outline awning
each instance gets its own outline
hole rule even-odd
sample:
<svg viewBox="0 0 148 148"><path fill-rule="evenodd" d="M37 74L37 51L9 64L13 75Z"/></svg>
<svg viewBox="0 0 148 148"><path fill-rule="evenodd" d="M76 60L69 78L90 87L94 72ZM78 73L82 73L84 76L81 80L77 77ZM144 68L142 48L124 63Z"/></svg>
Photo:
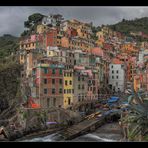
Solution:
<svg viewBox="0 0 148 148"><path fill-rule="evenodd" d="M111 97L110 99L109 97L108 103L113 103L118 101L120 99L117 97Z"/></svg>

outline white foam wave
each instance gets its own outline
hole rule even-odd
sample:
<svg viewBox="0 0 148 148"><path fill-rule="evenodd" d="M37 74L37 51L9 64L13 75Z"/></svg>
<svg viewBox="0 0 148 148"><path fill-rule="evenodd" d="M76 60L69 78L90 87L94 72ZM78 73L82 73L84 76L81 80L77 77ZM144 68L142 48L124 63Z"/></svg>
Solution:
<svg viewBox="0 0 148 148"><path fill-rule="evenodd" d="M116 142L116 140L108 139L99 137L99 136L92 134L88 134L84 136L88 138L93 138L94 139L103 141L108 142Z"/></svg>

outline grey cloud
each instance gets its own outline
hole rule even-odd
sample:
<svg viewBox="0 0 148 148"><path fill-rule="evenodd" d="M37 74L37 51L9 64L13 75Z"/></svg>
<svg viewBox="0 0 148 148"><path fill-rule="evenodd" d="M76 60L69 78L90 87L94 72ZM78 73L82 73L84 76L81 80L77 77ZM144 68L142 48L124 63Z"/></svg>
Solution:
<svg viewBox="0 0 148 148"><path fill-rule="evenodd" d="M96 7L91 6L87 7L83 7L77 6L78 7L70 6L72 7L67 6L63 7L64 6L56 7L51 6L53 7L48 6L42 7L32 7L34 6L28 7L21 6L19 7L13 7L9 6L11 7L0 7L0 21L1 19L0 26L0 35L2 35L5 33L9 33L18 36L20 35L24 28L24 21L28 19L26 18L33 13L41 13L45 15L47 15L51 13L59 13L63 15L65 19L70 19L74 18L85 22L92 22L96 26L104 24L111 24L116 23L120 21L124 18L127 19L131 19L148 16L148 7L110 7L94 6Z"/></svg>

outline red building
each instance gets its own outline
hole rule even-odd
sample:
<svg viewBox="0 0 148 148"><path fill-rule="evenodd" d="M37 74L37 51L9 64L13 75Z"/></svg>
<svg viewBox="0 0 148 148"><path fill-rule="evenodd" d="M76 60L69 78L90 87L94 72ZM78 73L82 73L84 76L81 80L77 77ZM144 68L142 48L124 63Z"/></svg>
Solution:
<svg viewBox="0 0 148 148"><path fill-rule="evenodd" d="M63 105L63 70L65 66L56 62L51 61L47 59L42 59L37 66L33 69L34 85L32 90L32 94L35 94L36 101L35 102L39 104L40 104L41 107L49 107L53 106L58 107L62 107Z"/></svg>
<svg viewBox="0 0 148 148"><path fill-rule="evenodd" d="M55 29L50 29L46 34L46 50L48 46L56 47L57 45L57 30Z"/></svg>
<svg viewBox="0 0 148 148"><path fill-rule="evenodd" d="M113 45L108 43L103 43L103 49L111 51L113 50Z"/></svg>

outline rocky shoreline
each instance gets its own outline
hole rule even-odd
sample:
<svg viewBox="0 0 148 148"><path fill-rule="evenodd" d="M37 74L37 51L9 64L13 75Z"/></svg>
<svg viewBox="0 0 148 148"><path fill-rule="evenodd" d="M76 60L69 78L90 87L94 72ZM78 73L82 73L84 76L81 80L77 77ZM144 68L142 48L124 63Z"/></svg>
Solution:
<svg viewBox="0 0 148 148"><path fill-rule="evenodd" d="M22 137L23 138L16 139L15 142L22 142L27 139L30 140L28 139L33 139L34 138L48 136L46 135L52 134L61 130L63 129L61 128L56 128L54 129L50 129L42 131L32 133Z"/></svg>
<svg viewBox="0 0 148 148"><path fill-rule="evenodd" d="M9 134L9 137L6 137L5 134L1 134L0 137L0 142L11 142L9 141L14 142L20 142L26 139L30 139L38 137L43 137L47 135L52 134L59 131L63 129L64 128L52 128L54 129L50 129L42 130L34 132L30 132L29 134L25 134L20 136L15 133L12 134L12 132L10 136Z"/></svg>
<svg viewBox="0 0 148 148"><path fill-rule="evenodd" d="M118 123L119 122L114 122L112 123L108 123L100 127L94 131L92 132L90 132L84 135L79 136L71 140L64 140L62 136L60 135L58 131L55 131L45 134L28 137L26 137L23 139L20 140L23 142L45 142L43 141L50 142L124 142L121 128ZM19 142L19 139L18 140Z"/></svg>

